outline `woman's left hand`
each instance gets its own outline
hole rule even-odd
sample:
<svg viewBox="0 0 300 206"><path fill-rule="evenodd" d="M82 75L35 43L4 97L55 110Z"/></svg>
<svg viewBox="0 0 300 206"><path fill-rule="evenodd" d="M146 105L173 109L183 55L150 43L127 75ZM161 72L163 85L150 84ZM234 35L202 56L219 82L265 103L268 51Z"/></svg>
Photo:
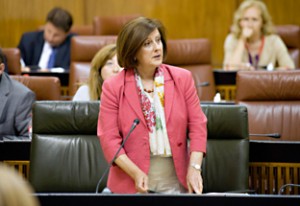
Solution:
<svg viewBox="0 0 300 206"><path fill-rule="evenodd" d="M203 186L203 179L202 181L201 171L198 170L190 166L189 165L187 176L187 180L188 192L191 193L202 194Z"/></svg>

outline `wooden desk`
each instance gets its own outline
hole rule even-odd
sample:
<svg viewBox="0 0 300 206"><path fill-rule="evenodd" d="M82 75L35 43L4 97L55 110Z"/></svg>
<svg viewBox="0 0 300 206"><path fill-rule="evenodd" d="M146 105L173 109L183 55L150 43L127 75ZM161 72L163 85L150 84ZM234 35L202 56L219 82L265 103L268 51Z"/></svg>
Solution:
<svg viewBox="0 0 300 206"><path fill-rule="evenodd" d="M236 83L236 75L237 71L226 71L222 69L215 69L213 70L214 74L214 77L216 85L235 85Z"/></svg>
<svg viewBox="0 0 300 206"><path fill-rule="evenodd" d="M1 150L0 157L0 161L7 160L24 160L29 161L30 155L30 149L31 141L29 138L25 138L12 136L0 137L0 152Z"/></svg>
<svg viewBox="0 0 300 206"><path fill-rule="evenodd" d="M289 183L300 184L300 142L265 141L250 141L250 151L249 158L250 162L249 167L249 189L254 190L259 194L277 194L281 186ZM21 140L17 139L13 140L5 139L0 140L0 161L3 161L15 167L24 177L28 177L29 173L29 167L30 149L31 141L27 139ZM286 193L295 194L300 194L300 189L294 188Z"/></svg>
<svg viewBox="0 0 300 206"><path fill-rule="evenodd" d="M12 136L0 136L0 161L2 161L7 164L13 167L22 175L26 178L30 177L29 176L29 169L30 149L31 141L29 138L25 138Z"/></svg>
<svg viewBox="0 0 300 206"><path fill-rule="evenodd" d="M51 76L58 77L60 79L61 87L61 95L64 97L68 96L69 92L68 93L69 87L69 71L59 72L45 71L37 70L33 70L35 71L23 72L22 71L22 75L37 76Z"/></svg>
<svg viewBox="0 0 300 206"><path fill-rule="evenodd" d="M216 87L217 93L218 91L221 95L222 99L228 101L232 101L235 99L236 89L236 75L237 71L226 71L222 69L214 69L214 76Z"/></svg>
<svg viewBox="0 0 300 206"><path fill-rule="evenodd" d="M233 101L229 101L223 100L219 102L207 101L201 101L201 105L233 105L236 103Z"/></svg>
<svg viewBox="0 0 300 206"><path fill-rule="evenodd" d="M36 70L37 71L22 72L22 75L37 76L54 76L59 78L62 86L68 86L69 84L69 71L59 72L46 71Z"/></svg>
<svg viewBox="0 0 300 206"><path fill-rule="evenodd" d="M250 183L249 187L253 190L260 194L277 194L281 186L287 184L293 183L294 184L300 184L300 142L284 141L259 141L252 140L250 143L250 158L249 173ZM295 187L293 188L287 188L285 192L287 194L300 194L300 188Z"/></svg>
<svg viewBox="0 0 300 206"><path fill-rule="evenodd" d="M300 163L300 142L290 141L268 141L250 140L250 162L275 162L296 163Z"/></svg>
<svg viewBox="0 0 300 206"><path fill-rule="evenodd" d="M115 206L129 206L152 205L158 205L156 206L164 205L181 206L185 205L190 206L203 205L218 206L222 205L239 206L252 206L256 205L281 206L285 205L292 206L300 206L300 196L274 195L256 195L230 194L200 195L188 194L172 195L148 194L144 195L140 194L130 195L106 194L97 194L89 193L85 194L79 193L47 193L43 194L39 193L34 195L39 199L42 206L65 205L79 206L86 205L92 206L96 205Z"/></svg>

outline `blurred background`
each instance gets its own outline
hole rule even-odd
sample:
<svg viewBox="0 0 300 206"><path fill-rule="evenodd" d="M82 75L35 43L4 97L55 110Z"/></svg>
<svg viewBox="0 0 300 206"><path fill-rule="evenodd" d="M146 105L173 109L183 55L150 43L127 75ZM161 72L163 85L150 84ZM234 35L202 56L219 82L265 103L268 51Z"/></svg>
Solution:
<svg viewBox="0 0 300 206"><path fill-rule="evenodd" d="M94 16L113 16L133 14L140 14L148 17L160 19L167 28L167 39L190 38L207 38L211 41L212 47L212 61L213 67L221 67L223 59L223 44L232 21L234 12L243 0L146 0L46 0L0 0L0 23L1 27L0 38L0 47L17 47L21 36L23 32L36 30L45 23L46 16L49 10L56 6L62 7L70 11L74 19L74 25L91 25ZM300 0L264 0L269 10L275 25L288 24L293 24L300 25L300 15L299 11L300 5Z"/></svg>

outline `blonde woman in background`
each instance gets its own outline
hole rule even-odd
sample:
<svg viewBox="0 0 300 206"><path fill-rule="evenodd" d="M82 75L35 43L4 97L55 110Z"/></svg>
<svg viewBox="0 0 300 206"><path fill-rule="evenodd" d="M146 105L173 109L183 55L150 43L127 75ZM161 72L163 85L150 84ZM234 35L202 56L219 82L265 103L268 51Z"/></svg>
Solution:
<svg viewBox="0 0 300 206"><path fill-rule="evenodd" d="M39 203L35 196L31 195L34 193L32 188L28 182L20 175L13 169L8 166L3 164L4 163L0 163L0 206L37 206L40 204Z"/></svg>
<svg viewBox="0 0 300 206"><path fill-rule="evenodd" d="M232 31L226 38L224 46L225 53L224 64L224 68L227 70L254 70L263 68L267 68L269 70L273 70L273 68L288 69L294 69L295 67L294 63L292 60L284 43L279 36L275 34L271 17L266 6L262 1L256 0L245 0L239 7L234 16Z"/></svg>
<svg viewBox="0 0 300 206"><path fill-rule="evenodd" d="M77 91L73 98L73 101L82 101L99 100L102 92L102 85L105 80L117 74L121 71L121 67L118 65L116 53L116 44L109 44L104 47L97 52L93 59L91 63L91 67L89 77L87 84L82 85Z"/></svg>

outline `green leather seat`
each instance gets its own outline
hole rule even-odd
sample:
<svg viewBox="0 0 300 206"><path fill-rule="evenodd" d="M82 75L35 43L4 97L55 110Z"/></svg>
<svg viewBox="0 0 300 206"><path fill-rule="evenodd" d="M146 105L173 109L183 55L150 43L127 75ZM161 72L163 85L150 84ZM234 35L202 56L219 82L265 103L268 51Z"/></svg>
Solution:
<svg viewBox="0 0 300 206"><path fill-rule="evenodd" d="M37 192L95 192L97 183L107 166L107 164L102 153L99 140L97 137L97 123L99 108L99 102L91 102L87 103L83 102L57 101L36 102L33 108L33 134L31 147L30 164L30 175L29 179L36 191ZM99 192L106 186L106 178L100 186Z"/></svg>
<svg viewBox="0 0 300 206"><path fill-rule="evenodd" d="M33 108L33 133L31 149L30 166L30 181L37 192L95 192L97 183L107 166L97 136L97 123L99 108L99 102L46 101L37 101ZM202 107L208 119L208 135L207 154L204 161L203 168L204 192L244 191L248 189L248 169L249 149L248 132L247 111L245 107L241 106L203 105ZM99 192L106 186L106 177L99 188Z"/></svg>
<svg viewBox="0 0 300 206"><path fill-rule="evenodd" d="M231 105L202 105L202 108L207 117L208 121L207 127L208 129L208 133L207 154L203 163L203 170L202 174L203 176L204 192L247 192L249 188L248 177L249 179L249 140L247 108L243 106Z"/></svg>

